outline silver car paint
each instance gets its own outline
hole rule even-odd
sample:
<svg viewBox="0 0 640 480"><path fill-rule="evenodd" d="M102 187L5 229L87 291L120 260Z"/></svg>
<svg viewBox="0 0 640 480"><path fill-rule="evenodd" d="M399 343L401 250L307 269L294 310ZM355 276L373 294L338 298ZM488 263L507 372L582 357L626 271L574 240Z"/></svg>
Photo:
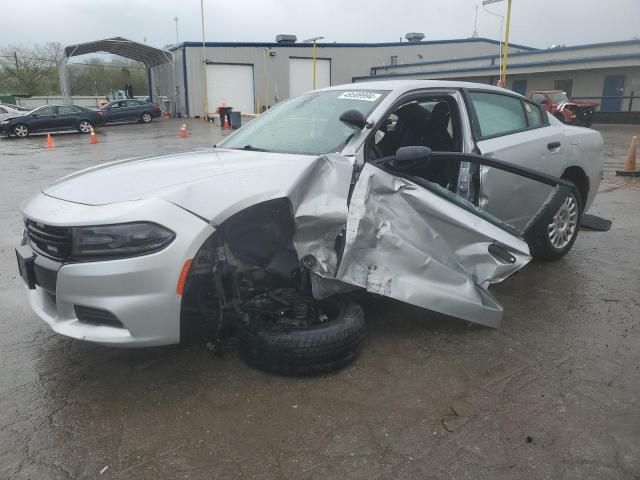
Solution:
<svg viewBox="0 0 640 480"><path fill-rule="evenodd" d="M312 254L317 260L313 278L314 295L321 296L350 289L355 285L437 311L491 326L498 326L503 310L485 289L529 262L528 248L522 240L439 197L367 164L355 188L350 210L346 203L355 161L370 130L365 129L353 137L342 153L319 157L218 149L150 159L136 159L88 169L52 184L23 207L24 216L52 225L70 226L146 220L165 225L177 233L176 241L168 248L153 255L123 260L66 265L59 270L57 311L43 308L43 291L30 292L33 309L59 333L100 343L123 345L152 345L179 341L179 297L174 293L179 271L185 260L193 257L206 238L229 216L254 204L274 198L289 198L296 223L295 245L299 258ZM386 109L407 91L426 88L451 89L478 85L458 82L407 81L359 84L353 89L393 89L368 119L373 123L384 116ZM70 305L75 301L110 310L124 318L129 334L124 335L112 328L83 325L74 318ZM517 260L506 268L487 253L488 244L495 242L507 247ZM335 235L347 224L347 244L339 270L334 249ZM147 290L140 288L140 282L150 274L158 277ZM411 229L401 218L408 215L418 221ZM384 205L376 205L369 200L375 197ZM465 151L474 143L465 139ZM400 252L400 243L410 250ZM385 218L378 218L383 206ZM469 126L463 109L463 122Z"/></svg>
<svg viewBox="0 0 640 480"><path fill-rule="evenodd" d="M531 259L526 242L420 186L367 164L362 171L352 197L347 222L345 249L337 276L343 282L355 284L371 292L390 297L445 314L488 326L498 327L502 317L502 308L487 290L490 285L501 281L527 264ZM515 258L514 263L508 264L499 261L488 254L488 246L496 242L506 248Z"/></svg>

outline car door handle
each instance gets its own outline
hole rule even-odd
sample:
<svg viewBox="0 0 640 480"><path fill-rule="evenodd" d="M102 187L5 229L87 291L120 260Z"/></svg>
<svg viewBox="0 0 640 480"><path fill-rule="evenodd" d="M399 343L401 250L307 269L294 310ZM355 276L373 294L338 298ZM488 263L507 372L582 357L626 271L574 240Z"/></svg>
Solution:
<svg viewBox="0 0 640 480"><path fill-rule="evenodd" d="M561 142L555 141L557 142L551 142L547 144L547 148L551 151L551 150L555 150L561 147Z"/></svg>

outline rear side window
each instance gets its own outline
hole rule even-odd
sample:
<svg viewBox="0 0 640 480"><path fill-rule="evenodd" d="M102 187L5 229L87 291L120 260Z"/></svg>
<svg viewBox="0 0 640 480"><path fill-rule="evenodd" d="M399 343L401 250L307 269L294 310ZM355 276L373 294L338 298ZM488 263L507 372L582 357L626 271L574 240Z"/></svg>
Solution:
<svg viewBox="0 0 640 480"><path fill-rule="evenodd" d="M545 124L545 120L542 115L540 108L536 105L531 102L523 101L523 104L529 128L533 128L541 126Z"/></svg>
<svg viewBox="0 0 640 480"><path fill-rule="evenodd" d="M58 107L58 113L61 114L71 114L79 112L77 111L79 110L74 107L68 106L62 106Z"/></svg>
<svg viewBox="0 0 640 480"><path fill-rule="evenodd" d="M475 110L479 126L481 137L485 138L502 135L517 131L527 129L527 121L521 101L515 97L499 94L480 92L471 92L470 94Z"/></svg>

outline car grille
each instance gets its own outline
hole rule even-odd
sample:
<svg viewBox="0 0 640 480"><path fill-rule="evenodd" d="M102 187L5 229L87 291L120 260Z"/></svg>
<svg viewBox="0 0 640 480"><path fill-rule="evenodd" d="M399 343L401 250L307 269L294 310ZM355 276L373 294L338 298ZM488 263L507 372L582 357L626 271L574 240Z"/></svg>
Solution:
<svg viewBox="0 0 640 480"><path fill-rule="evenodd" d="M34 250L39 253L50 258L58 260L63 260L70 256L71 248L71 232L70 228L64 227L56 227L42 224L27 219L25 222L29 243Z"/></svg>

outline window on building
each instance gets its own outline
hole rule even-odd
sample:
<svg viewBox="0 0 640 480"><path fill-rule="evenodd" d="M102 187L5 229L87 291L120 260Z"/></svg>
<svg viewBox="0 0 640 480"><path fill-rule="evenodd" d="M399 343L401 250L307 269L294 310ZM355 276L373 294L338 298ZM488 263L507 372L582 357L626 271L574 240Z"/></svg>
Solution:
<svg viewBox="0 0 640 480"><path fill-rule="evenodd" d="M571 79L561 79L557 80L554 80L554 89L563 91L567 93L568 97L572 97L573 93L573 80Z"/></svg>
<svg viewBox="0 0 640 480"><path fill-rule="evenodd" d="M390 65L398 65L398 56L394 55L390 57Z"/></svg>

